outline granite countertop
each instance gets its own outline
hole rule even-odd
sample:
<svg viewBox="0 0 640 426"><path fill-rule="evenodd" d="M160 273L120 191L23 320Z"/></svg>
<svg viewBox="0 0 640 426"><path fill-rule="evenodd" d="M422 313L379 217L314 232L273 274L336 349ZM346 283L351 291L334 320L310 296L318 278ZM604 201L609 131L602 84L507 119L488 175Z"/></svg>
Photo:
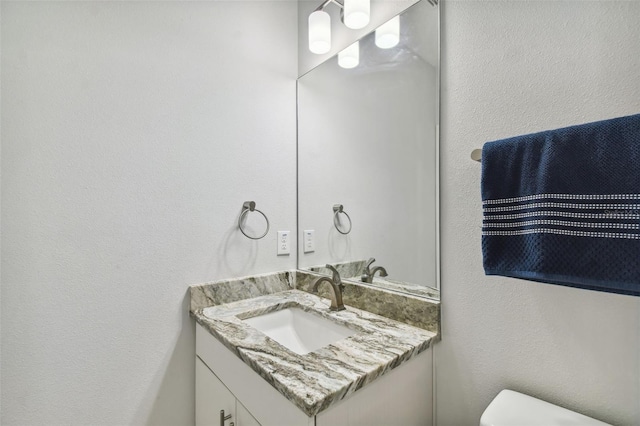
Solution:
<svg viewBox="0 0 640 426"><path fill-rule="evenodd" d="M343 399L373 380L414 357L428 348L437 334L347 306L344 311L335 312L329 311L329 300L298 290L289 290L267 295L199 309L192 312L196 320L200 324L289 400L309 416L313 416ZM296 354L242 321L242 320L289 307L297 307L333 320L357 332L353 335L305 355Z"/></svg>

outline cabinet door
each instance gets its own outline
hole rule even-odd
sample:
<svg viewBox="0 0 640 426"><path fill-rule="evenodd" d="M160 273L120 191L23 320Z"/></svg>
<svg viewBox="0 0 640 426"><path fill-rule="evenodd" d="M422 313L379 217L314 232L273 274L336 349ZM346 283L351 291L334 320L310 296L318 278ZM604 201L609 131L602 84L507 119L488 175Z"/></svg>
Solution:
<svg viewBox="0 0 640 426"><path fill-rule="evenodd" d="M220 426L220 411L224 409L225 415L231 414L231 418L223 423L225 426L229 426L230 422L234 422L239 426L239 422L236 421L236 398L199 358L196 356L196 426Z"/></svg>
<svg viewBox="0 0 640 426"><path fill-rule="evenodd" d="M238 399L236 402L236 421L235 426L261 426L260 424L249 412L240 402Z"/></svg>

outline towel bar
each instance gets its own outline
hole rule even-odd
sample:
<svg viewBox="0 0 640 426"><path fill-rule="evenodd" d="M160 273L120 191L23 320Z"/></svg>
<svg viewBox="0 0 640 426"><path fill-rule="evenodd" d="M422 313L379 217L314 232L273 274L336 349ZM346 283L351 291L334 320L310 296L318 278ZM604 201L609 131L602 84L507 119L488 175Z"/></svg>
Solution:
<svg viewBox="0 0 640 426"><path fill-rule="evenodd" d="M266 236L269 231L270 226L269 221L266 215L261 211L255 208L256 204L254 201L247 201L243 203L243 204L241 213L238 220L238 226L243 235L253 240L257 240L261 239ZM244 228L244 221L247 214L254 211L262 215L266 222L266 229L262 235L258 236L252 236L247 233Z"/></svg>
<svg viewBox="0 0 640 426"><path fill-rule="evenodd" d="M471 159L478 162L481 162L482 156L482 149L474 149L471 153Z"/></svg>
<svg viewBox="0 0 640 426"><path fill-rule="evenodd" d="M349 234L352 228L352 222L349 215L344 211L343 206L342 204L336 204L333 206L334 216L334 225L338 232L344 235ZM340 223L339 216L341 214L345 215L348 221L349 225L348 229L344 232L339 226L339 221Z"/></svg>

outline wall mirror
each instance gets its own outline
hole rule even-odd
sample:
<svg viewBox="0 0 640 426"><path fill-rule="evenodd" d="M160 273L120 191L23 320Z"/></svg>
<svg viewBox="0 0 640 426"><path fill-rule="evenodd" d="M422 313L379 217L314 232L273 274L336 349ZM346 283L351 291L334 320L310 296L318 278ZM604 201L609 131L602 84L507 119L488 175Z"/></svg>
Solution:
<svg viewBox="0 0 640 426"><path fill-rule="evenodd" d="M362 284L386 287L398 291L439 298L438 271L438 134L439 112L439 7L425 0L421 0L399 15L399 41L391 47L381 48L377 45L375 31L360 39L357 66L343 69L337 55L298 78L298 268L326 274L325 263L337 266L343 278L362 282L364 276L375 272L372 282ZM370 258L376 259L366 275L366 264Z"/></svg>

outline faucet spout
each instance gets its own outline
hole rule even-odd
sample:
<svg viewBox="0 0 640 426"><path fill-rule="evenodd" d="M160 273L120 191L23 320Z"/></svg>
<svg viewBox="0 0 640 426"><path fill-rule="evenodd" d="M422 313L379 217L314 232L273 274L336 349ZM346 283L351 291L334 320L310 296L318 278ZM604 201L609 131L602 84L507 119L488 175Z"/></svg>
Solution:
<svg viewBox="0 0 640 426"><path fill-rule="evenodd" d="M376 273L379 273L379 276L384 277L389 276L385 268L381 266L377 266L372 269L370 268L373 262L375 262L375 258L371 258L366 262L361 279L362 281L368 283L372 283L374 277Z"/></svg>
<svg viewBox="0 0 640 426"><path fill-rule="evenodd" d="M331 288L331 302L330 311L340 311L345 309L342 296L342 291L344 287L341 280L340 276L337 270L331 265L327 264L326 267L332 270L333 274L333 278L325 277L320 277L313 283L312 288L312 292L317 292L319 286L322 282L326 282L330 284Z"/></svg>
<svg viewBox="0 0 640 426"><path fill-rule="evenodd" d="M376 266L378 267L374 267L371 271L371 275L372 277L375 276L376 273L379 272L379 276L384 277L388 276L388 274L385 268L381 266Z"/></svg>

